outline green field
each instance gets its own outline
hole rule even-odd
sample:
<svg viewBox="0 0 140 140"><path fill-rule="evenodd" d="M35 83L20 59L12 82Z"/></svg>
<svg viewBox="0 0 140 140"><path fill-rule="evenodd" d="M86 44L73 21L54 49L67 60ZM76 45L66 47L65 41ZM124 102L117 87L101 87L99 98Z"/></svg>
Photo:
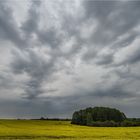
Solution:
<svg viewBox="0 0 140 140"><path fill-rule="evenodd" d="M133 140L140 140L140 127L93 127L81 126L73 125L68 121L47 121L41 120L43 121L37 120L0 120L0 139L3 140L29 140L58 140L56 139L63 140L99 140L97 139L104 140Z"/></svg>

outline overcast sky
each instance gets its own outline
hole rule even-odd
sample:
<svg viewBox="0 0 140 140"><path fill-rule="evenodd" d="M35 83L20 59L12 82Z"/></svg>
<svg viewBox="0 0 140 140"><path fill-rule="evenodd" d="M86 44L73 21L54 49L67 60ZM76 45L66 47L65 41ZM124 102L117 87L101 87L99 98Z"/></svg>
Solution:
<svg viewBox="0 0 140 140"><path fill-rule="evenodd" d="M0 118L37 118L41 116L50 117L70 117L74 111L82 108L98 106L105 106L118 108L122 111L129 117L140 117L140 1L128 1L124 0L118 1L110 1L69 0L44 0L40 1L26 0L4 0L0 2Z"/></svg>

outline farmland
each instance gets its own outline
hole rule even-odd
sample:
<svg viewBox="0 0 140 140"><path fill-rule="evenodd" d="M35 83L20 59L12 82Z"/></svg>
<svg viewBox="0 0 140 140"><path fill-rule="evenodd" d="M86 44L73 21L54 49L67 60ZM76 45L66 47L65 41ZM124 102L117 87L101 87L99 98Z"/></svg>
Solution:
<svg viewBox="0 0 140 140"><path fill-rule="evenodd" d="M39 120L0 120L0 139L3 140L51 140L58 140L56 139L63 140L98 140L96 139L105 140L139 140L140 138L140 127L93 127L83 126L73 125L68 121L57 121Z"/></svg>

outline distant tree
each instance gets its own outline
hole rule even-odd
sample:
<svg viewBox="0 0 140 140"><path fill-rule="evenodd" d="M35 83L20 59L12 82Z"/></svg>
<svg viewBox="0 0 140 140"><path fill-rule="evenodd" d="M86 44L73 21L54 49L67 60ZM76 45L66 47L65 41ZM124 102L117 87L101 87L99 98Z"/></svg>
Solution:
<svg viewBox="0 0 140 140"><path fill-rule="evenodd" d="M90 124L91 126L93 121L92 114L90 112L88 112L86 118L86 125L90 126Z"/></svg>
<svg viewBox="0 0 140 140"><path fill-rule="evenodd" d="M81 115L78 113L81 113L77 111L75 112L74 113L72 119L72 123L77 124L81 124L82 123L81 120Z"/></svg>
<svg viewBox="0 0 140 140"><path fill-rule="evenodd" d="M45 120L45 118L43 117L41 117L40 120Z"/></svg>
<svg viewBox="0 0 140 140"><path fill-rule="evenodd" d="M111 122L107 124L112 125L110 124L115 125L117 124L114 122L121 122L126 119L126 118L125 114L116 109L112 108L104 107L95 107L93 108L89 107L91 108L86 108L86 109L74 112L72 119L72 123L74 124L87 125L91 125L96 123L94 122L98 122L99 126L100 125L105 124L110 121ZM107 122L105 123L99 123L100 122Z"/></svg>

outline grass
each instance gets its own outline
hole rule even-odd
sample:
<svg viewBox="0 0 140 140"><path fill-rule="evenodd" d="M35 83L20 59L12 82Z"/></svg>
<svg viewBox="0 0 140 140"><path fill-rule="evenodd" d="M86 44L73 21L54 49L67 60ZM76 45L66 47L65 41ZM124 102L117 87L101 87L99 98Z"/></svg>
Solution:
<svg viewBox="0 0 140 140"><path fill-rule="evenodd" d="M0 120L0 140L100 140L139 140L140 138L140 127L93 127L81 126L73 125L68 121L54 121L26 120Z"/></svg>

